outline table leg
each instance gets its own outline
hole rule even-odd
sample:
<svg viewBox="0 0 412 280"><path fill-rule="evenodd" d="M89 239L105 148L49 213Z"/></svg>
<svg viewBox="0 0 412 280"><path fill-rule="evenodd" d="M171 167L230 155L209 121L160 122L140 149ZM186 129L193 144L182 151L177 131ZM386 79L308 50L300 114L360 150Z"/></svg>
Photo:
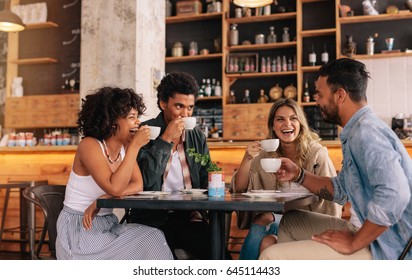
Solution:
<svg viewBox="0 0 412 280"><path fill-rule="evenodd" d="M224 244L225 240L225 225L224 227L225 221L225 213L218 211L209 211L209 215L211 230L211 259L220 260L224 259L225 253L225 248Z"/></svg>

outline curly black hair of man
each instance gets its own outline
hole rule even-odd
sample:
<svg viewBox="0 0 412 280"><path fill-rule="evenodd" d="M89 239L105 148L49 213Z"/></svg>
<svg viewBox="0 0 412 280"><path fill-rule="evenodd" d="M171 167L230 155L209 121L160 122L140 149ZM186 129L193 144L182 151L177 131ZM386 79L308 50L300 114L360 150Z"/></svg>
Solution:
<svg viewBox="0 0 412 280"><path fill-rule="evenodd" d="M105 139L113 135L118 128L117 119L127 117L127 116L133 108L138 112L139 116L143 114L146 109L142 96L138 94L136 94L134 90L129 88L123 89L115 87L103 87L96 90L82 99L82 104L81 109L78 114L78 118L77 122L79 133L84 137L93 137L99 140Z"/></svg>
<svg viewBox="0 0 412 280"><path fill-rule="evenodd" d="M192 75L184 72L173 72L166 75L161 81L157 88L157 98L158 98L157 102L159 109L161 109L160 104L161 101L167 103L170 97L174 97L175 93L176 94L194 95L196 99L199 89L199 87L197 82Z"/></svg>

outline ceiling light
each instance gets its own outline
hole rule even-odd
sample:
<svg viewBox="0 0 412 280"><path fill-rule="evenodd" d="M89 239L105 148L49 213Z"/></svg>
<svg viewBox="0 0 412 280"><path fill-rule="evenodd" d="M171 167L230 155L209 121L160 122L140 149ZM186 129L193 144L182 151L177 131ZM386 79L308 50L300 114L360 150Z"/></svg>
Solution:
<svg viewBox="0 0 412 280"><path fill-rule="evenodd" d="M10 4L11 3L7 2L5 8L1 11L0 12L0 31L9 32L16 32L21 31L25 29L25 26L21 18L10 10Z"/></svg>
<svg viewBox="0 0 412 280"><path fill-rule="evenodd" d="M234 4L239 6L244 7L254 8L261 7L272 4L273 2L273 0L233 0Z"/></svg>

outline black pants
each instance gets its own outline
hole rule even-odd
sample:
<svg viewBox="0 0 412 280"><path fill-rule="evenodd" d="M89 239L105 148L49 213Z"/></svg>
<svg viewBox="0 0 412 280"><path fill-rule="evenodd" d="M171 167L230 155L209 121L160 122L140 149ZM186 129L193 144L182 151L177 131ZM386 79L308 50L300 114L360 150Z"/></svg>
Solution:
<svg viewBox="0 0 412 280"><path fill-rule="evenodd" d="M197 221L191 221L191 211L177 211L168 213L162 210L160 211L154 210L149 213L144 213L136 209L132 209L128 218L128 222L144 224L150 226L155 227L163 231L167 242L176 260L175 249L182 249L193 255L198 259L203 260L211 260L211 231L209 223L205 220ZM225 255L225 259L232 259L230 254L226 250Z"/></svg>
<svg viewBox="0 0 412 280"><path fill-rule="evenodd" d="M205 260L210 260L211 237L209 224L205 221L190 221L190 212L184 211L176 211L168 214L168 218L164 225L160 226L159 229L163 231L168 244L173 253L175 249L182 249L191 253L198 259ZM176 260L178 258L174 255Z"/></svg>

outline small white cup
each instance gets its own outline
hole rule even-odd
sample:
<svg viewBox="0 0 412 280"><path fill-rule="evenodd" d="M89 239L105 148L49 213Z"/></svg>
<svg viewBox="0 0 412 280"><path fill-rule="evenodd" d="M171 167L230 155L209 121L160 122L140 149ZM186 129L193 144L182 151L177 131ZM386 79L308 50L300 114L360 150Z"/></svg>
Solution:
<svg viewBox="0 0 412 280"><path fill-rule="evenodd" d="M262 167L265 172L275 172L280 168L281 164L281 159L277 158L262 158L260 161Z"/></svg>
<svg viewBox="0 0 412 280"><path fill-rule="evenodd" d="M268 152L272 152L276 151L279 145L279 139L265 139L260 141L262 149Z"/></svg>
<svg viewBox="0 0 412 280"><path fill-rule="evenodd" d="M185 130L192 130L196 125L196 117L184 117L183 120L185 126Z"/></svg>
<svg viewBox="0 0 412 280"><path fill-rule="evenodd" d="M156 126L149 126L150 132L150 139L153 140L157 138L159 136L161 128Z"/></svg>

